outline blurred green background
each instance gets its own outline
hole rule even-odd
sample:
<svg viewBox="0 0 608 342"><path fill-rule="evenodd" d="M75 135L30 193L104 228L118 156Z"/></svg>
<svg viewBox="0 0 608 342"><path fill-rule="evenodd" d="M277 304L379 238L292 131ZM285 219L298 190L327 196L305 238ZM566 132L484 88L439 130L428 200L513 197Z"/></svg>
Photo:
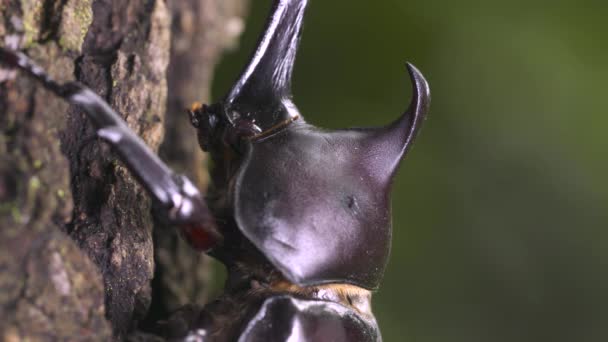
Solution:
<svg viewBox="0 0 608 342"><path fill-rule="evenodd" d="M608 341L608 192L606 147L608 126L608 1L467 1L427 0L329 1L311 0L294 77L294 99L309 123L330 128L382 125L394 120L409 103L411 92L404 63L410 60L428 77L433 97L431 113L399 173L393 192L394 237L391 260L380 292L375 296L374 307L385 341L449 342L459 341ZM269 9L270 1L254 0L241 47L221 63L214 87L215 99L223 96L237 76L253 48Z"/></svg>

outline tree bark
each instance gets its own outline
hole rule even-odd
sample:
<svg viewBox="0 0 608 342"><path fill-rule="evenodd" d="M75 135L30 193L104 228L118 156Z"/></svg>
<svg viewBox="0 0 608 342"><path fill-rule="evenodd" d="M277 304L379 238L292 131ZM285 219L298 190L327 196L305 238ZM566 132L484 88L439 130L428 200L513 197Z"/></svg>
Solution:
<svg viewBox="0 0 608 342"><path fill-rule="evenodd" d="M82 111L65 103L23 76L0 68L0 316L0 336L6 340L32 339L123 338L137 329L139 322L147 315L151 300L164 312L186 303L204 301L209 276L204 257L190 252L169 227L156 226L154 245L151 200L108 145L97 140L92 126ZM160 1L60 0L11 0L0 2L0 44L25 51L54 77L62 81L76 79L93 89L113 107L153 150L158 150L167 129L164 151L172 166L194 178L201 188L206 182L202 154L198 152L194 130L189 127L186 116L181 109L194 100L208 100L212 71L224 49L233 45L242 25L245 0ZM158 261L157 278L151 288L155 268L154 253Z"/></svg>

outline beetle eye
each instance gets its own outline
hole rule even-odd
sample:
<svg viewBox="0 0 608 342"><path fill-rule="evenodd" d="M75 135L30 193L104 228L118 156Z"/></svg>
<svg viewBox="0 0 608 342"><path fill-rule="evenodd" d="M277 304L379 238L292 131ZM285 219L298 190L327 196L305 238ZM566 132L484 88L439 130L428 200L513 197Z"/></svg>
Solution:
<svg viewBox="0 0 608 342"><path fill-rule="evenodd" d="M221 108L216 105L207 105L198 103L194 103L188 110L191 123L198 130L199 142L204 151L208 151L210 143L215 135L216 135L220 119L219 115L221 112Z"/></svg>

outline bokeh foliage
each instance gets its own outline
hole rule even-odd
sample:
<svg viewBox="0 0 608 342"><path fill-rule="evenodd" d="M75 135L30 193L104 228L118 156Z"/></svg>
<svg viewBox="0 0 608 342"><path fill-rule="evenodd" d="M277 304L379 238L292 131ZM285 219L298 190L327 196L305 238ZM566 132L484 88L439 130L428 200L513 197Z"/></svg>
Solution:
<svg viewBox="0 0 608 342"><path fill-rule="evenodd" d="M294 77L295 101L308 121L325 128L382 125L396 118L409 102L410 91L404 61L412 61L428 77L433 97L430 116L396 179L393 198L394 236L391 261L381 290L375 297L375 311L386 341L444 342L449 341L606 341L608 337L608 248L608 183L605 179L608 163L606 154L608 123L608 42L608 1L513 1L381 0L377 1L311 0ZM225 93L251 51L268 11L270 1L254 1L241 47L220 66L214 90L215 99Z"/></svg>

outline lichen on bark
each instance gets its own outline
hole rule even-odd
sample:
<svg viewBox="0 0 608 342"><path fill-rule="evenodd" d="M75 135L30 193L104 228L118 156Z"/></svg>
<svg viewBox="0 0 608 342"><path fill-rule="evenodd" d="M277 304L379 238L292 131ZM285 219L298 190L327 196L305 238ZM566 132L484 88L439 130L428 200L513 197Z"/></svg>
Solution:
<svg viewBox="0 0 608 342"><path fill-rule="evenodd" d="M154 273L153 217L150 198L108 145L97 140L92 126L82 111L65 103L22 75L0 68L0 318L0 337L6 340L37 339L47 340L85 338L103 339L145 336L134 334L139 322L147 315L152 296L152 280ZM176 108L196 99L206 101L213 68L224 49L234 41L235 35L223 34L225 20L243 16L244 0L161 1L59 0L12 0L0 2L0 45L23 50L54 77L62 81L77 79L106 99L155 152L163 140L166 126L170 137L192 136L176 144L165 144L173 166L188 173L203 187L206 181L194 134ZM203 301L208 278L204 258L188 251L180 243L159 245L157 258L166 272L159 271L163 280L155 283L155 291L171 302L163 304L165 308L173 308L186 302ZM176 237L166 226L157 237L157 242ZM164 115L168 105L171 120Z"/></svg>
<svg viewBox="0 0 608 342"><path fill-rule="evenodd" d="M68 105L39 88L28 79L15 77L15 73L4 73L6 80L0 87L0 254L0 324L3 340L41 340L70 339L76 336L110 338L111 328L104 315L104 289L98 269L63 231L63 225L70 221L73 205L67 159L61 152L58 134L65 129L65 115ZM53 20L42 20L43 13L36 6L27 16L22 15L31 3L12 1L3 3L2 13L0 42L13 48L28 46L28 53L58 79L69 79L73 73L73 59L70 55L78 54L79 50L64 50L42 33L50 30ZM44 15L52 16L54 8L50 5ZM33 5L45 5L43 1Z"/></svg>

